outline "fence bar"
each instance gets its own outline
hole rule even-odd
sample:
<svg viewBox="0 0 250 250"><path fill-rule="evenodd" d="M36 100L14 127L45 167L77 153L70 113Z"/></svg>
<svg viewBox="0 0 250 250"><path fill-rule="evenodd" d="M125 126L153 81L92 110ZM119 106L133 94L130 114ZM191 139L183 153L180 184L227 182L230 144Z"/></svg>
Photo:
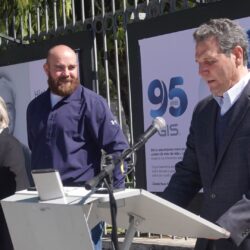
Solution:
<svg viewBox="0 0 250 250"><path fill-rule="evenodd" d="M106 30L105 27L104 28L102 24L102 28L103 32L102 33L103 37L103 41L104 57L104 66L105 72L106 90L106 98L109 106L110 108L110 90L109 75L108 58L107 40ZM105 16L105 9L104 0L102 0L102 20L104 20Z"/></svg>
<svg viewBox="0 0 250 250"><path fill-rule="evenodd" d="M48 8L48 4L46 0L45 5L45 30L47 34L49 31L49 19Z"/></svg>
<svg viewBox="0 0 250 250"><path fill-rule="evenodd" d="M130 145L133 145L134 143L133 124L133 120L132 101L131 85L130 80L130 69L129 58L129 54L128 37L127 30L125 27L125 46L126 54L126 58L127 82L128 92L129 118L129 127L130 137L128 138L129 140ZM135 187L136 187L135 170L135 156L133 153L131 157L132 163L130 167L133 168L132 173L132 186ZM123 0L123 12L125 13L127 7L126 4L126 0Z"/></svg>
<svg viewBox="0 0 250 250"><path fill-rule="evenodd" d="M6 12L5 19L5 25L6 35L9 35L9 23L7 14L7 10Z"/></svg>
<svg viewBox="0 0 250 250"><path fill-rule="evenodd" d="M29 39L31 39L32 35L32 17L30 11L28 14L28 29Z"/></svg>
<svg viewBox="0 0 250 250"><path fill-rule="evenodd" d="M66 13L65 0L62 0L62 7L63 13L62 11L63 17L63 26L65 29L67 24L66 19Z"/></svg>
<svg viewBox="0 0 250 250"><path fill-rule="evenodd" d="M15 41L16 39L16 18L15 11L13 13L12 20L13 24L12 27L13 37Z"/></svg>
<svg viewBox="0 0 250 250"><path fill-rule="evenodd" d="M72 24L74 27L76 23L75 8L75 1L73 0L71 0L72 10Z"/></svg>
<svg viewBox="0 0 250 250"><path fill-rule="evenodd" d="M121 96L120 79L119 65L118 52L118 47L117 30L117 25L114 21L113 28L113 36L114 42L115 56L115 60L116 78L117 92L118 110L118 120L121 127L122 129L122 123L121 106L122 108L121 101ZM115 16L115 2L116 1L112 0L112 12L114 18Z"/></svg>
<svg viewBox="0 0 250 250"><path fill-rule="evenodd" d="M84 24L85 21L85 9L84 0L81 0L81 19Z"/></svg>
<svg viewBox="0 0 250 250"><path fill-rule="evenodd" d="M95 17L95 11L94 0L91 0L91 17L92 21L93 37L93 64L94 68L93 69L94 73L93 86L94 90L99 94L100 93L99 88L99 84L98 69L98 65L97 48L96 31L93 29L93 25Z"/></svg>
<svg viewBox="0 0 250 250"><path fill-rule="evenodd" d="M20 20L20 26L21 38L21 42L22 42L24 37L23 36L23 15L21 15Z"/></svg>
<svg viewBox="0 0 250 250"><path fill-rule="evenodd" d="M41 31L40 26L40 9L39 4L36 9L37 20L36 18L37 22L37 35L39 36Z"/></svg>
<svg viewBox="0 0 250 250"><path fill-rule="evenodd" d="M55 0L53 2L53 8L54 22L54 30L56 31L58 26L57 19L57 1Z"/></svg>

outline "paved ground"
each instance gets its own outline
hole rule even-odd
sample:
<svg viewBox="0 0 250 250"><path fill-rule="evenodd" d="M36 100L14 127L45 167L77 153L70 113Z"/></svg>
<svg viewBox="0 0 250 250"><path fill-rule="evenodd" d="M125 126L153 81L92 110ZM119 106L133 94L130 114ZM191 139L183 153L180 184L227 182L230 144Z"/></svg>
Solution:
<svg viewBox="0 0 250 250"><path fill-rule="evenodd" d="M137 238L135 237L131 246L130 250L193 250L196 240L191 238L186 239L182 238L178 239L174 239L167 237L161 238L157 237L153 238L143 238L141 237ZM111 243L109 238L104 238L103 241L103 250L112 250L112 248ZM119 238L120 247L124 239L123 238Z"/></svg>

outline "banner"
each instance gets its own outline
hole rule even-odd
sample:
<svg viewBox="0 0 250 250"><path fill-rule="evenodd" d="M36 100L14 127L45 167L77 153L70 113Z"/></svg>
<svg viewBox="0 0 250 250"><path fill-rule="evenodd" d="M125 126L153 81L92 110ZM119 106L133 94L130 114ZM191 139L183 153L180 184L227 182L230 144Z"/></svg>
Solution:
<svg viewBox="0 0 250 250"><path fill-rule="evenodd" d="M0 67L0 88L1 90L0 95L4 98L6 103L13 107L10 111L10 116L12 117L10 127L12 127L14 136L18 138L24 145L28 145L27 141L26 116L26 110L29 102L35 97L47 89L47 77L43 69L43 64L45 63L45 59L40 60Z"/></svg>

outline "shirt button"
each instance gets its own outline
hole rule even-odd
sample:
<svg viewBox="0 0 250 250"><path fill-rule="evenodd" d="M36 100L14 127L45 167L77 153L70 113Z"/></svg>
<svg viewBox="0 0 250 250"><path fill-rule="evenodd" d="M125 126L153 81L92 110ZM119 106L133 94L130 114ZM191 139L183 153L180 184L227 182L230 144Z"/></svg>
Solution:
<svg viewBox="0 0 250 250"><path fill-rule="evenodd" d="M213 193L210 195L211 199L215 199L216 198L216 194Z"/></svg>

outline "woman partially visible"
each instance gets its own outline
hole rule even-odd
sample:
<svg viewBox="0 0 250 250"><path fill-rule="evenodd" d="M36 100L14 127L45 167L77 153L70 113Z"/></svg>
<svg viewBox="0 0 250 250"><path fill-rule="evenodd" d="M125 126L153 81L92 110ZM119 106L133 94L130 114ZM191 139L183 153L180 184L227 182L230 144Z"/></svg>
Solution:
<svg viewBox="0 0 250 250"><path fill-rule="evenodd" d="M0 199L6 198L11 195L20 190L25 189L29 186L29 183L26 171L24 153L21 145L17 139L9 133L8 124L9 126L9 119L6 105L3 99L0 96ZM7 226L5 220L3 212L0 206L0 250L13 250L13 248Z"/></svg>

